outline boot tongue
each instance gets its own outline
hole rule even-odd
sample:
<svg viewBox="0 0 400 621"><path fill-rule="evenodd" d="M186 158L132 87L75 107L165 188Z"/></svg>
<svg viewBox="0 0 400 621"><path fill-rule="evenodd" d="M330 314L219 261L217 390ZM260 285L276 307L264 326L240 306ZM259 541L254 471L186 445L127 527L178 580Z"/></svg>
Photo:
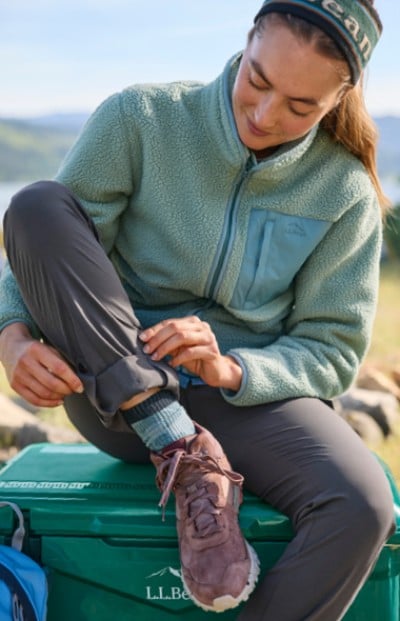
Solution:
<svg viewBox="0 0 400 621"><path fill-rule="evenodd" d="M161 453L165 455L176 450L182 450L186 452L191 443L195 439L197 434L190 436L186 436L175 441L162 449Z"/></svg>

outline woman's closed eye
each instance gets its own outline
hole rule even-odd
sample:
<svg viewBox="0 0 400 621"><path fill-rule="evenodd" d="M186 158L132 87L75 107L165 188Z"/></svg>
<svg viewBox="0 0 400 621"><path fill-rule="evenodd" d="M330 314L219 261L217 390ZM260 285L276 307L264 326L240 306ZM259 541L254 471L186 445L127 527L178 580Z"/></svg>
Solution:
<svg viewBox="0 0 400 621"><path fill-rule="evenodd" d="M249 84L254 88L261 91L269 89L269 85L263 81L258 76L254 77L250 75L249 74L247 79Z"/></svg>

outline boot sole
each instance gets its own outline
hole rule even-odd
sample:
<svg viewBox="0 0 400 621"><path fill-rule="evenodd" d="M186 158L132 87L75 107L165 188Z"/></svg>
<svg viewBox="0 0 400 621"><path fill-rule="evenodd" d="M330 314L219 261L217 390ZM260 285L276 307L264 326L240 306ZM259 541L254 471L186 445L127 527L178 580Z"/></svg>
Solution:
<svg viewBox="0 0 400 621"><path fill-rule="evenodd" d="M214 599L212 605L205 604L199 600L192 594L185 581L182 573L182 581L189 596L196 605L206 611L221 612L237 607L241 603L247 600L254 589L256 585L260 570L259 560L256 552L252 546L246 541L245 542L250 561L250 569L247 583L244 589L236 598L229 594L222 595Z"/></svg>

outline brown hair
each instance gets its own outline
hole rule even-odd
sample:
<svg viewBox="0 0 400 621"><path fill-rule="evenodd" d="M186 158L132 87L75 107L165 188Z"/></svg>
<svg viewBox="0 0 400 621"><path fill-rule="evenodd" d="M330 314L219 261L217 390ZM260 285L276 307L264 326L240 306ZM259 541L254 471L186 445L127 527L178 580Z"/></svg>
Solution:
<svg viewBox="0 0 400 621"><path fill-rule="evenodd" d="M328 133L334 141L340 143L363 163L374 185L383 214L391 204L383 190L378 175L376 162L378 133L376 126L366 107L363 94L363 81L362 76L356 87L350 84L350 70L343 74L343 95L336 107L322 119L321 125ZM313 43L319 53L330 58L346 62L342 52L331 38L316 26L298 17L284 13L270 13L258 19L254 27L249 34L250 40L254 33L261 33L266 20L285 25L297 37L309 43Z"/></svg>

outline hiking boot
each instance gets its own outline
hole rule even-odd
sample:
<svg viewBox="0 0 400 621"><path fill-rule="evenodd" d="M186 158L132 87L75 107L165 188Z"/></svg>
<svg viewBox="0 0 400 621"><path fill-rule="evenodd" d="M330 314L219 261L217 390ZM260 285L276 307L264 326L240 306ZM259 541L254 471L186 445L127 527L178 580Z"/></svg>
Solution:
<svg viewBox="0 0 400 621"><path fill-rule="evenodd" d="M234 607L248 598L256 583L259 571L259 563L256 553L243 537L238 524L238 510L242 500L243 476L233 471L219 443L207 430L196 424L197 435L187 443L186 448L169 448L160 453L151 453L151 459L157 470L157 483L162 493L160 505L164 510L171 490L175 493L177 524L183 582L188 594L195 603L205 610L220 612Z"/></svg>

